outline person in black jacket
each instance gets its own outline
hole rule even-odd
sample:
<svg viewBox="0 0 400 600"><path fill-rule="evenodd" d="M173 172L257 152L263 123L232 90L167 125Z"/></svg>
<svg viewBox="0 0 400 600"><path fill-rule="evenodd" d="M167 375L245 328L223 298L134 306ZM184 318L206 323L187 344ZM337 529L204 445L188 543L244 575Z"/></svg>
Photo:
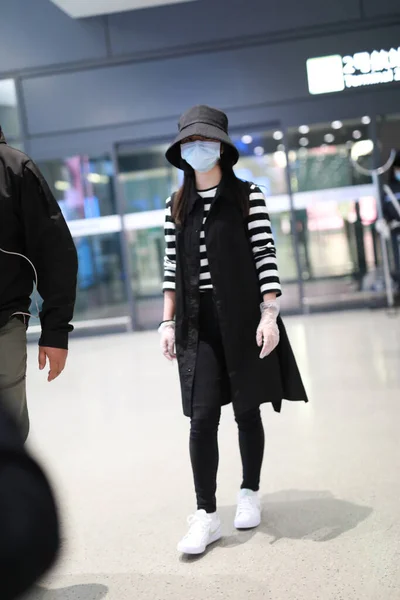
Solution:
<svg viewBox="0 0 400 600"><path fill-rule="evenodd" d="M39 344L39 367L42 371L49 364L48 381L52 381L59 376L65 367L68 351L68 336L72 328L70 324L73 315L76 293L77 271L77 253L71 236L58 204L38 168L25 154L8 146L0 127L0 351L0 387L5 405L18 422L23 439L27 438L29 431L29 421L25 389L26 367L26 329L29 319L30 296L35 283L44 302L40 316L42 333Z"/></svg>
<svg viewBox="0 0 400 600"><path fill-rule="evenodd" d="M41 468L25 449L23 439L15 422L4 408L1 396L0 399L0 569L0 599L5 600L13 600L28 591L45 573L53 564L57 557L60 543L59 524L57 510L53 494L48 481Z"/></svg>
<svg viewBox="0 0 400 600"><path fill-rule="evenodd" d="M395 273L393 274L397 282L400 283L400 215L397 209L394 205L390 197L386 195L384 199L383 208L385 218L389 226L393 251ZM395 160L389 173L389 179L388 183L391 190L397 200L397 205L400 205L400 152L397 152Z"/></svg>
<svg viewBox="0 0 400 600"><path fill-rule="evenodd" d="M243 470L243 477L234 524L237 529L255 528L261 524L260 480L264 451L264 432L260 409L262 403L271 402L276 412L280 412L283 399L307 401L307 397L290 343L280 316L279 299L281 289L274 240L264 195L255 184L238 180L233 170L240 154L228 135L228 117L220 111L206 106L195 106L181 117L178 136L167 151L166 158L174 166L184 171L184 186L167 201L165 225L166 246L164 292L164 316L160 329L162 354L169 360L178 359L184 414L191 419L190 452L197 499L197 511L189 520L189 532L178 545L179 552L190 554L202 554L207 546L221 538L221 524L217 514L216 487L219 456L217 436L222 406L232 402L239 431L239 441Z"/></svg>

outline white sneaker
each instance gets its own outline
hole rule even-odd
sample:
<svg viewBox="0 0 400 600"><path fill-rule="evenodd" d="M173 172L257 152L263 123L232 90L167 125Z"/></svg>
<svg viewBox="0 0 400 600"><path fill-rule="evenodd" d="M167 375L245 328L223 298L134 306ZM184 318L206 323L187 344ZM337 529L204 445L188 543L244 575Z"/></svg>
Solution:
<svg viewBox="0 0 400 600"><path fill-rule="evenodd" d="M209 545L216 542L222 537L221 528L221 523L217 513L208 514L203 510L198 510L195 514L188 518L189 530L187 534L178 545L178 550L180 553L194 555L203 554Z"/></svg>
<svg viewBox="0 0 400 600"><path fill-rule="evenodd" d="M234 524L236 529L252 529L258 527L261 523L261 504L258 493L247 489L242 489L239 494L238 501L238 505Z"/></svg>

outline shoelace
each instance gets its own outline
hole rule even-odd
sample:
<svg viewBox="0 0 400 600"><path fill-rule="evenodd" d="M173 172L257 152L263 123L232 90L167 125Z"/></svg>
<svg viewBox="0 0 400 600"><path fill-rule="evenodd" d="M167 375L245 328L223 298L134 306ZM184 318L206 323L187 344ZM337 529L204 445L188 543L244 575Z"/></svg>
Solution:
<svg viewBox="0 0 400 600"><path fill-rule="evenodd" d="M188 524L190 528L188 534L184 537L188 538L195 533L201 534L202 536L207 534L209 530L209 526L210 524L207 520L200 518L196 515L193 515L188 518Z"/></svg>
<svg viewBox="0 0 400 600"><path fill-rule="evenodd" d="M238 513L239 515L252 513L255 507L255 504L252 498L248 496L243 496L240 500L238 507Z"/></svg>

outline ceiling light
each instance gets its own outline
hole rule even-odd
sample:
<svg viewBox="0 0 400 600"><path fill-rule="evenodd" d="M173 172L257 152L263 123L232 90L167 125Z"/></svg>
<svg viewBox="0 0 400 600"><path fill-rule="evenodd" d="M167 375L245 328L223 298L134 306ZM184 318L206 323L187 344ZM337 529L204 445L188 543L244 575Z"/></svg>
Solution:
<svg viewBox="0 0 400 600"><path fill-rule="evenodd" d="M351 155L353 160L357 160L361 157L370 155L373 151L374 145L372 140L362 140L357 142L352 145Z"/></svg>
<svg viewBox="0 0 400 600"><path fill-rule="evenodd" d="M281 131L275 131L273 135L273 138L278 141L282 140L284 136L283 132Z"/></svg>
<svg viewBox="0 0 400 600"><path fill-rule="evenodd" d="M248 145L252 143L253 141L253 137L250 135L244 135L241 139L244 144Z"/></svg>
<svg viewBox="0 0 400 600"><path fill-rule="evenodd" d="M332 143L335 141L335 136L333 134L329 133L324 136L324 139L327 144Z"/></svg>
<svg viewBox="0 0 400 600"><path fill-rule="evenodd" d="M258 145L255 149L254 147L254 154L258 156L263 156L265 152L265 149L263 147L259 146Z"/></svg>
<svg viewBox="0 0 400 600"><path fill-rule="evenodd" d="M367 125L369 125L371 122L371 118L368 116L363 116L361 120L362 124Z"/></svg>
<svg viewBox="0 0 400 600"><path fill-rule="evenodd" d="M283 144L279 144L277 147L277 151L281 152L285 152L285 145Z"/></svg>
<svg viewBox="0 0 400 600"><path fill-rule="evenodd" d="M309 139L306 137L302 137L301 139L300 137L299 144L300 146L305 147L309 145Z"/></svg>
<svg viewBox="0 0 400 600"><path fill-rule="evenodd" d="M309 133L310 129L311 128L307 125L303 125L299 127L299 133L303 135L307 135Z"/></svg>
<svg viewBox="0 0 400 600"><path fill-rule="evenodd" d="M71 187L70 183L66 181L58 180L60 181L56 181L54 185L55 189L59 191L66 191L70 189Z"/></svg>
<svg viewBox="0 0 400 600"><path fill-rule="evenodd" d="M362 132L360 130L356 130L352 132L354 133L352 134L354 139L358 140L362 138Z"/></svg>
<svg viewBox="0 0 400 600"><path fill-rule="evenodd" d="M331 125L333 129L337 130L342 128L343 127L343 123L339 120L335 120L337 121L333 121Z"/></svg>
<svg viewBox="0 0 400 600"><path fill-rule="evenodd" d="M274 159L277 166L281 168L286 168L287 164L287 162L286 153L283 151L278 151L274 153Z"/></svg>
<svg viewBox="0 0 400 600"><path fill-rule="evenodd" d="M87 179L90 183L97 184L107 184L109 181L109 177L106 175L104 175L96 173L90 173L87 175Z"/></svg>

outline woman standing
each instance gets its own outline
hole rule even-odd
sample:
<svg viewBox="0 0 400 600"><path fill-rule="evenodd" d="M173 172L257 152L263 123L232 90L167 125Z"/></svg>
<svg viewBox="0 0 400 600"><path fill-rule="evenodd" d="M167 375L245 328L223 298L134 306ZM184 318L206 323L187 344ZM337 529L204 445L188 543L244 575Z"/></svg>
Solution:
<svg viewBox="0 0 400 600"><path fill-rule="evenodd" d="M280 412L282 399L308 401L279 312L278 298L281 294L273 236L264 196L255 185L237 179L232 169L240 156L228 134L228 119L224 113L206 106L196 106L180 118L178 136L167 152L166 157L171 164L184 171L184 186L167 201L165 229L166 246L164 296L164 319L160 326L162 352L169 360L178 359L184 414L191 418L190 453L197 499L197 511L189 520L189 531L178 546L178 551L189 554L202 554L207 546L221 538L221 526L216 510L216 485L219 457L217 436L222 406L232 402L239 431L239 440L243 469L243 478L235 521L237 529L255 528L261 523L261 506L258 494L264 450L264 433L260 410L261 403L271 402L276 411Z"/></svg>

